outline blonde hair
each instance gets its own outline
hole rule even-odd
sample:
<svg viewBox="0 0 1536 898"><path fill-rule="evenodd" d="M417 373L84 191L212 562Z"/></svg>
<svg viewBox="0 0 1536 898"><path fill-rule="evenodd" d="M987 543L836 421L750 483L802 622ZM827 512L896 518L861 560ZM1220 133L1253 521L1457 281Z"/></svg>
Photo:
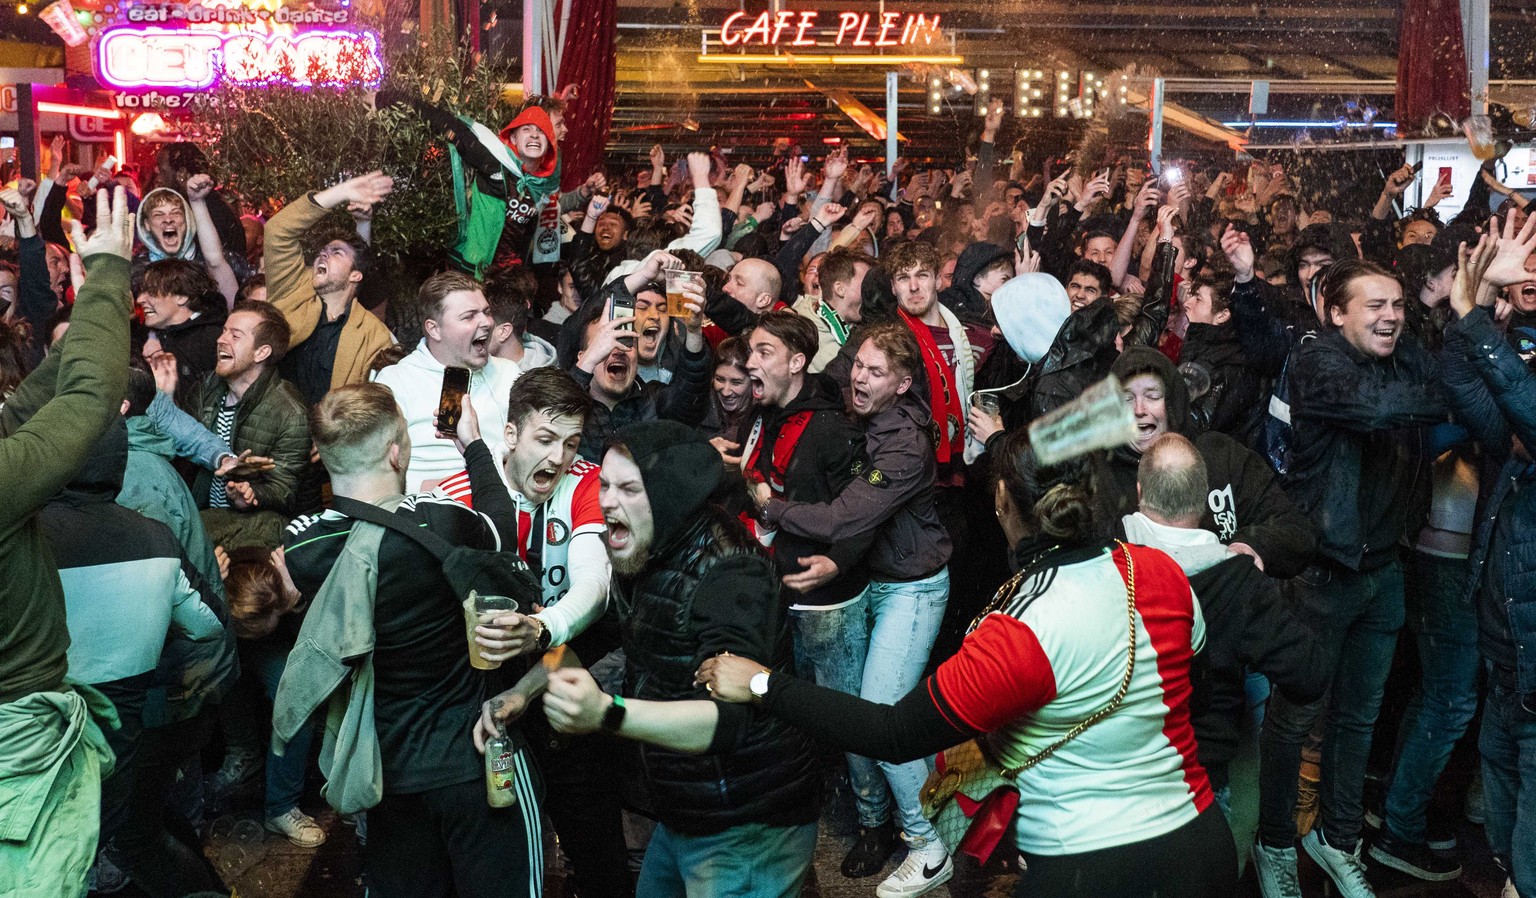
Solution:
<svg viewBox="0 0 1536 898"><path fill-rule="evenodd" d="M406 438L406 422L392 393L387 387L376 383L360 383L343 386L330 392L309 412L310 432L325 466L332 475L348 476L377 469L385 459L390 443L404 443Z"/></svg>

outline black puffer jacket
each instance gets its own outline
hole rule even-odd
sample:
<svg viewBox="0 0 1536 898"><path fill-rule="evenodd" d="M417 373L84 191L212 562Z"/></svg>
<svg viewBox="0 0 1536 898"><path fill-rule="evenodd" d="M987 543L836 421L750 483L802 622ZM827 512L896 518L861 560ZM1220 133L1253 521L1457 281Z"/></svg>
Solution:
<svg viewBox="0 0 1536 898"><path fill-rule="evenodd" d="M724 650L754 658L781 672L791 670L788 627L773 566L759 545L737 520L707 506L653 554L647 569L632 584L617 579L611 595L621 621L626 660L624 695L654 701L705 700L710 696L693 679L700 663ZM696 756L647 745L640 747L641 770L662 823L689 835L713 834L747 822L784 826L815 822L819 812L819 778L808 737L784 723L743 706L721 705L721 718L711 751Z"/></svg>
<svg viewBox="0 0 1536 898"><path fill-rule="evenodd" d="M1365 357L1338 330L1330 328L1315 339L1299 345L1288 368L1292 428L1291 457L1284 487L1299 507L1318 525L1322 533L1319 556L1353 571L1372 571L1384 566L1396 557L1397 545L1406 532L1415 497L1427 496L1431 459L1425 457L1423 427L1447 421L1448 411L1441 391L1439 362L1414 343L1400 340L1390 358Z"/></svg>
<svg viewBox="0 0 1536 898"><path fill-rule="evenodd" d="M1318 530L1284 492L1277 477L1260 456L1225 435L1213 432L1199 433L1190 424L1188 390L1176 367L1159 351L1145 347L1130 347L1115 361L1112 369L1123 385L1139 374L1153 373L1165 384L1166 430L1192 439L1207 467L1209 492L1200 527L1216 534L1223 544L1242 543L1251 546L1262 558L1268 575L1283 578L1297 575L1311 563L1318 544ZM1107 526L1117 525L1122 516L1137 509L1137 470L1142 454L1132 446L1115 450L1106 460L1097 455L1096 497L1100 505L1097 519Z"/></svg>
<svg viewBox="0 0 1536 898"><path fill-rule="evenodd" d="M1507 344L1486 310L1477 309L1446 330L1445 380L1461 419L1485 449L1485 466L1464 597L1478 608L1483 657L1516 670L1520 691L1536 694L1536 475L1531 464L1510 451L1516 437L1527 447L1536 445L1536 376ZM1509 515L1506 525L1500 526L1500 515Z"/></svg>

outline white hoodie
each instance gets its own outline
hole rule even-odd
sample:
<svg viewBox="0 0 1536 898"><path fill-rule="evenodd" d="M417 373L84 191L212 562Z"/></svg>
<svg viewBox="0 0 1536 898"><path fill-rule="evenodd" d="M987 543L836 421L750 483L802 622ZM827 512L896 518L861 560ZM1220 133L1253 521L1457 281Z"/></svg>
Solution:
<svg viewBox="0 0 1536 898"><path fill-rule="evenodd" d="M439 480L464 469L464 459L451 441L437 437L435 424L445 368L427 349L427 343L424 338L415 350L396 364L378 371L373 379L392 391L407 421L411 448L410 464L407 473L407 491L429 491ZM504 435L510 389L522 369L510 360L492 357L484 369L471 371L469 397L479 421L483 439L499 464L505 452Z"/></svg>

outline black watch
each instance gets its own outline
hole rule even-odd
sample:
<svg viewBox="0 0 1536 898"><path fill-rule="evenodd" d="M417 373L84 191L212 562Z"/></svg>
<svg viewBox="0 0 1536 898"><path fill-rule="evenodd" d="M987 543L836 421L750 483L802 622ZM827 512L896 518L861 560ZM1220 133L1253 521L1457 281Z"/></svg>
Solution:
<svg viewBox="0 0 1536 898"><path fill-rule="evenodd" d="M616 694L612 697L612 705L605 711L600 725L602 730L612 733L618 733L621 727L626 714L626 708L622 697Z"/></svg>
<svg viewBox="0 0 1536 898"><path fill-rule="evenodd" d="M552 638L551 633L547 625L541 620L535 617L530 616L533 620L537 621L538 625L539 631L536 637L536 648L541 652L546 651L551 648Z"/></svg>

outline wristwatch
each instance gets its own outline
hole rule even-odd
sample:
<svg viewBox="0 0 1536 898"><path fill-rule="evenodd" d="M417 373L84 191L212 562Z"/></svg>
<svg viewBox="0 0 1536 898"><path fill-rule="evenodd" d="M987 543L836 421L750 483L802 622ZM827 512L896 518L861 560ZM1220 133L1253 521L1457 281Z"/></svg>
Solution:
<svg viewBox="0 0 1536 898"><path fill-rule="evenodd" d="M626 707L622 696L616 694L611 696L612 703L605 712L600 725L601 729L607 732L618 733L621 727L626 714Z"/></svg>
<svg viewBox="0 0 1536 898"><path fill-rule="evenodd" d="M546 651L551 647L552 637L551 633L549 629L542 620L535 615L530 615L528 619L536 624L538 628L538 633L535 640L537 650L541 652Z"/></svg>
<svg viewBox="0 0 1536 898"><path fill-rule="evenodd" d="M770 670L764 669L753 675L749 681L749 689L755 701L760 701L765 697L769 687Z"/></svg>

